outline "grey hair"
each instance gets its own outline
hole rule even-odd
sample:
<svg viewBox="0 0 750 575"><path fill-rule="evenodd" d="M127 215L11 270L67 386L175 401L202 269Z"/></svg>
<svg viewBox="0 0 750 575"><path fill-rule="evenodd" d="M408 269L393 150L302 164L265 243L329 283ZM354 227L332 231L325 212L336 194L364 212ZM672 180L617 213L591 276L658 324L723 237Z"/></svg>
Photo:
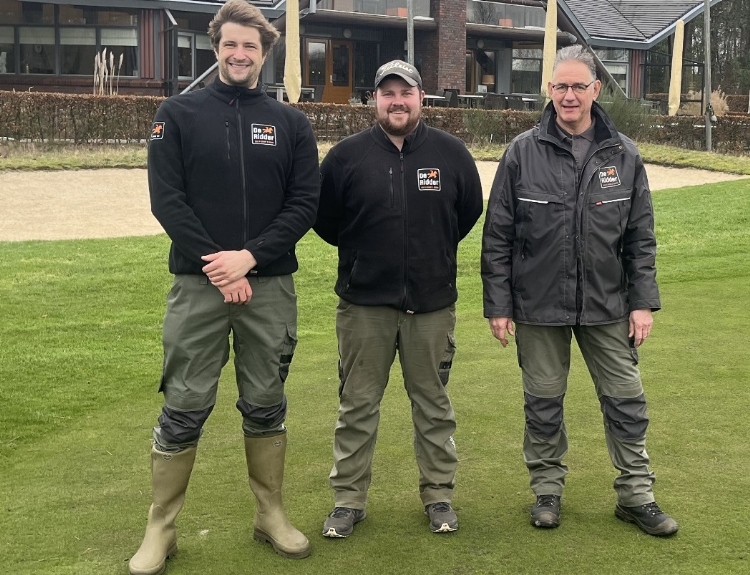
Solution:
<svg viewBox="0 0 750 575"><path fill-rule="evenodd" d="M553 66L553 74L560 63L571 61L576 61L585 64L589 69L593 80L597 79L596 66L594 58L582 45L573 45L562 48L557 52Z"/></svg>

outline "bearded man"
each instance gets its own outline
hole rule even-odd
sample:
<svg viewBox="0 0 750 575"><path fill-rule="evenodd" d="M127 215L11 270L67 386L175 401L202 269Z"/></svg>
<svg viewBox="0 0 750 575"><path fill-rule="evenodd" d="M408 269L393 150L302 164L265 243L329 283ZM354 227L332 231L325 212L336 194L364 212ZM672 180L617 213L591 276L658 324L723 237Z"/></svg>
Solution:
<svg viewBox="0 0 750 575"><path fill-rule="evenodd" d="M336 314L339 360L339 414L334 436L334 463L329 482L334 491L334 508L325 521L322 534L327 537L346 537L352 533L354 525L364 519L379 419L379 408L397 350L412 414L415 454L419 471L419 497L433 533L455 532L459 523L451 506L457 461L454 439L455 416L446 388L455 350L454 337L458 243L473 227L483 210L481 184L476 165L462 141L444 132L426 126L420 118L423 95L421 75L413 65L397 60L380 66L375 77L376 125L333 146L321 165L321 198L315 230L327 243L338 246L339 260L335 291L340 298Z"/></svg>

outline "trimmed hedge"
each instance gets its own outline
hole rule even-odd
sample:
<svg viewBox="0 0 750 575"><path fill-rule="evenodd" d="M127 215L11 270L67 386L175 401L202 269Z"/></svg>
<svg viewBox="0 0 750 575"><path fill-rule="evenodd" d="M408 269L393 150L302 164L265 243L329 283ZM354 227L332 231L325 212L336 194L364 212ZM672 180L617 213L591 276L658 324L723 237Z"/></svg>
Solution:
<svg viewBox="0 0 750 575"><path fill-rule="evenodd" d="M28 141L70 141L76 143L130 142L145 141L149 136L153 117L164 98L140 96L103 96L26 92L0 92L0 138ZM453 134L470 144L506 143L538 122L540 113L508 110L470 110L457 108L426 107L421 111L427 124ZM309 117L318 140L336 141L365 129L374 123L374 107L312 103L294 104ZM646 118L650 125L644 127L643 141L668 144L691 149L703 149L705 137L703 118L682 116L672 117L650 115ZM750 152L750 114L729 114L719 118L713 130L713 143L717 151L742 154Z"/></svg>

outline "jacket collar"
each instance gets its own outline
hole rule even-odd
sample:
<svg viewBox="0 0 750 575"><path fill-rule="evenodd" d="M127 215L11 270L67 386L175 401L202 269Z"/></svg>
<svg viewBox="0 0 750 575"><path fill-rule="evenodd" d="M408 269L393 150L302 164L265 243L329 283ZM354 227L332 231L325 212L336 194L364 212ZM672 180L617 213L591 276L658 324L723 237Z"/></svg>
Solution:
<svg viewBox="0 0 750 575"><path fill-rule="evenodd" d="M604 110L597 102L593 102L591 112L595 120L595 128L594 139L598 146L621 143L621 138L614 124ZM539 136L540 140L548 141L558 146L563 146L562 142L558 135L559 133L555 126L557 115L553 102L550 101L543 112L539 127Z"/></svg>
<svg viewBox="0 0 750 575"><path fill-rule="evenodd" d="M265 92L265 87L259 82L256 88L250 89L242 87L228 85L222 82L218 76L217 76L212 84L207 87L210 93L222 101L230 105L234 104L237 99L243 104L250 103L261 99L267 96Z"/></svg>
<svg viewBox="0 0 750 575"><path fill-rule="evenodd" d="M415 130L410 134L405 137L402 153L406 154L418 148L426 140L427 134L427 128L422 119L420 119ZM394 151L398 152L398 148L393 143L377 121L370 130L372 136L378 145L389 151Z"/></svg>

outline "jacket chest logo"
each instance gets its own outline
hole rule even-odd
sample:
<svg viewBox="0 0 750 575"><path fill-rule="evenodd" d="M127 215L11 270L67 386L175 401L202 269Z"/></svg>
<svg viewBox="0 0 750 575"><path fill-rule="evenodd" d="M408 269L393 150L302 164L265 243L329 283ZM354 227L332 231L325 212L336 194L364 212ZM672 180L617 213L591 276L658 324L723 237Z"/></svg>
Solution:
<svg viewBox="0 0 750 575"><path fill-rule="evenodd" d="M440 170L436 168L423 168L418 170L418 190L423 191L440 191L441 187Z"/></svg>
<svg viewBox="0 0 750 575"><path fill-rule="evenodd" d="M252 134L252 145L261 145L276 146L276 127L271 125L251 124Z"/></svg>
<svg viewBox="0 0 750 575"><path fill-rule="evenodd" d="M616 187L621 185L621 181L618 174L616 167L612 166L610 167L604 167L599 169L598 173L600 181L601 187L604 189L609 188Z"/></svg>

